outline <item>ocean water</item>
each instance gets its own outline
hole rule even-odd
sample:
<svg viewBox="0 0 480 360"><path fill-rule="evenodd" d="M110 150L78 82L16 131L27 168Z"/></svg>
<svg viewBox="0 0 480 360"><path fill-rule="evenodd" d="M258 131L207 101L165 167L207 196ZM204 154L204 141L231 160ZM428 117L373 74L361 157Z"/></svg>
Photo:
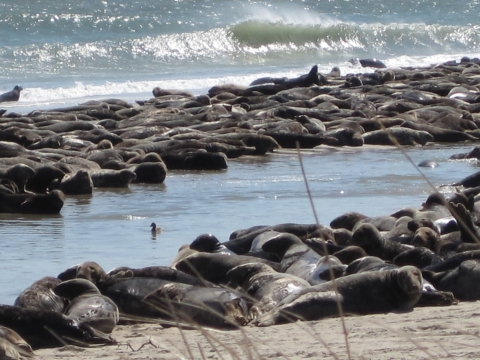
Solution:
<svg viewBox="0 0 480 360"><path fill-rule="evenodd" d="M36 108L42 109L73 104L94 98L116 97L132 101L150 98L153 87L188 89L197 94L204 93L209 87L223 83L248 84L256 78L269 75L293 77L307 72L316 63L321 72L329 72L333 66L339 66L343 73L369 71L347 61L353 58L378 58L390 66L423 66L480 54L480 28L478 20L479 0L465 0L460 3L453 0L279 0L273 1L227 0L48 0L41 1L17 0L0 2L0 91L8 91L18 84L25 88L19 103L2 105L16 111L24 112Z"/></svg>
<svg viewBox="0 0 480 360"><path fill-rule="evenodd" d="M347 62L352 58L378 58L390 66L421 66L480 54L480 28L477 24L479 0L454 1L364 0L281 1L83 0L17 0L13 2L0 2L0 92L11 90L17 84L24 88L19 103L2 103L0 108L21 112L71 105L91 99L116 98L132 101L150 99L153 87L186 89L201 95L211 86L223 83L247 84L261 76L295 76L305 73L316 63L322 73L338 65L343 73L369 71ZM0 215L0 303L12 304L17 295L34 281L44 276L54 276L72 265L89 260L96 261L107 270L117 266L137 267L169 264L179 247L203 233L212 233L224 242L235 229L289 222L314 223L315 218L307 193L298 155L294 152L283 151L265 156L230 160L228 170L217 172L193 172L171 171L162 185L133 185L125 190L95 189L93 196L68 197L59 216L38 216ZM396 148L324 149L317 152L304 151L302 157L319 222L323 225L347 211L358 211L370 216L385 215L406 207L419 207L434 187L455 182L478 170L476 162L447 160L453 154L471 150L472 144L405 148L414 165L425 159L437 160L439 167L418 169ZM161 234L152 239L149 227L152 220L164 229ZM442 187L445 193L454 192L453 187Z"/></svg>

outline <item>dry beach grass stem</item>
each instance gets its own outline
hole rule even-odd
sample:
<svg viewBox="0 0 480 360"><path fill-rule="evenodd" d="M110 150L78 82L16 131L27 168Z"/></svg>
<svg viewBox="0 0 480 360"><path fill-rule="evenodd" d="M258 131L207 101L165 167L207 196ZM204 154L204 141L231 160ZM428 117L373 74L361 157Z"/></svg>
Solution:
<svg viewBox="0 0 480 360"><path fill-rule="evenodd" d="M349 360L351 359L351 355L348 338L348 332L345 324L344 315L343 311L342 306L339 300L339 293L337 288L335 284L335 278L333 270L330 262L328 262L330 277L333 281L336 300L342 326L345 342L346 349ZM312 194L309 185L305 169L303 163L302 157L299 144L297 142L297 150L299 162L301 168L302 176L304 180L306 188L307 196L308 196L316 224L319 229L321 227L314 204ZM325 254L328 254L327 248L325 243L323 243L324 251Z"/></svg>

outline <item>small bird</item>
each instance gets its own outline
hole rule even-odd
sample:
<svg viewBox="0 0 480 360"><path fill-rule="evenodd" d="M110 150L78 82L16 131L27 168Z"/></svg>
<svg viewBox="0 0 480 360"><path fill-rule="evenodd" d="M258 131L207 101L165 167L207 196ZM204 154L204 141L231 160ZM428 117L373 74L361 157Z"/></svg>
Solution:
<svg viewBox="0 0 480 360"><path fill-rule="evenodd" d="M162 231L161 227L157 227L156 224L156 223L152 222L151 225L150 224L152 234L154 235L162 232Z"/></svg>

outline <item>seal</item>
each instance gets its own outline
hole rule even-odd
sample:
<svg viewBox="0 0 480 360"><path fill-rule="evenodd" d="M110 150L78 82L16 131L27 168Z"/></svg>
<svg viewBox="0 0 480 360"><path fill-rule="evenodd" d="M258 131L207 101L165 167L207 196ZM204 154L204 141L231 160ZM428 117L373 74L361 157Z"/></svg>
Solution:
<svg viewBox="0 0 480 360"><path fill-rule="evenodd" d="M261 248L267 252L272 252L280 259L281 271L305 279L309 284L313 285L325 282L342 275L345 267L336 256L328 255L329 251L325 253L316 249L311 247L308 238L303 243L299 238L292 234L284 233L280 234L268 240Z"/></svg>
<svg viewBox="0 0 480 360"><path fill-rule="evenodd" d="M245 255L237 255L233 256L220 253L220 254L215 253L197 252L183 259L176 263L175 268L183 272L201 279L203 279L215 284L226 284L228 281L227 272L236 266L247 263L266 263L276 270L280 270L280 264L259 258Z"/></svg>
<svg viewBox="0 0 480 360"><path fill-rule="evenodd" d="M186 324L193 326L209 326L217 328L228 328L241 326L246 324L248 311L246 299L242 295L235 291L221 288L208 288L176 283L169 283L153 291L145 297L145 302L163 311L167 317L173 320L177 323Z"/></svg>
<svg viewBox="0 0 480 360"><path fill-rule="evenodd" d="M393 260L394 257L407 250L411 249L411 246L406 245L390 240L384 239L382 235L374 225L367 223L363 223L354 232L350 241L351 245L355 245L363 248L368 255L376 256L384 260Z"/></svg>
<svg viewBox="0 0 480 360"><path fill-rule="evenodd" d="M275 231L279 233L287 233L295 235L301 239L307 238L318 229L318 224L305 224L283 223L272 226L259 225L246 229L242 229L234 231L230 234L229 241L222 243L228 248L239 255L248 253L252 248L252 243L257 236L268 231Z"/></svg>
<svg viewBox="0 0 480 360"><path fill-rule="evenodd" d="M467 243L471 243L475 244L480 242L480 230L475 224L472 218L470 211L461 203L457 204L450 203L450 210L453 217L454 217L459 228L462 242Z"/></svg>
<svg viewBox="0 0 480 360"><path fill-rule="evenodd" d="M261 233L254 238L251 244L250 251L245 255L248 255L270 260L278 263L281 259L277 255L267 252L262 249L262 246L271 239L278 236L282 236L283 233L278 232L273 230L268 230L262 233Z"/></svg>
<svg viewBox="0 0 480 360"><path fill-rule="evenodd" d="M169 265L169 267L175 269L175 267L177 263L193 254L197 253L197 251L190 248L189 244L183 244L179 249L178 251L172 260Z"/></svg>
<svg viewBox="0 0 480 360"><path fill-rule="evenodd" d="M392 145L396 146L401 145L424 145L428 142L434 142L434 137L429 132L421 130L415 130L405 127L392 127L384 130L377 130L366 133L362 135L365 144L378 145Z"/></svg>
<svg viewBox="0 0 480 360"><path fill-rule="evenodd" d="M17 333L15 331L4 326L0 326L0 354L2 354L2 359L9 360L20 360L26 358L33 358L35 355L30 345Z"/></svg>
<svg viewBox="0 0 480 360"><path fill-rule="evenodd" d="M361 220L356 223L352 230L354 232L357 228L359 226L362 224L367 223L371 224L380 231L385 231L389 232L391 231L396 227L398 218L397 220L394 216L379 216L375 217L370 217Z"/></svg>
<svg viewBox="0 0 480 360"><path fill-rule="evenodd" d="M29 309L6 305L0 305L0 325L10 328L20 335L33 349L57 347L65 346L65 344L113 344L116 342L110 336L89 326L89 325L80 323L62 314L50 311L44 311Z"/></svg>
<svg viewBox="0 0 480 360"><path fill-rule="evenodd" d="M123 278L119 277L111 276L99 282L98 287L102 295L106 296L115 302L118 308L120 315L120 322L125 321L131 321L136 322L148 319L170 319L164 310L159 308L148 302L145 301L145 297L152 292L162 287L167 284L173 283L172 281L151 277L127 277Z"/></svg>
<svg viewBox="0 0 480 360"><path fill-rule="evenodd" d="M347 265L342 264L342 262L334 255L328 255L321 257L318 261L314 270L310 275L307 280L309 284L314 285L324 283L335 279L343 276Z"/></svg>
<svg viewBox="0 0 480 360"><path fill-rule="evenodd" d="M119 313L117 305L108 297L101 295L97 287L91 281L84 279L79 278L65 281L56 286L54 290L55 294L64 298L68 299L70 303L64 312L64 314L80 323L87 324L94 328L107 334L112 332L119 320Z"/></svg>
<svg viewBox="0 0 480 360"><path fill-rule="evenodd" d="M229 255L237 255L233 251L229 250L225 245L221 244L219 240L212 234L206 233L207 234L202 234L197 237L190 245L190 249L202 252L219 253Z"/></svg>
<svg viewBox="0 0 480 360"><path fill-rule="evenodd" d="M158 87L154 87L152 91L152 93L155 98L163 96L172 95L179 95L183 97L193 98L194 94L190 92L182 90L174 89L166 89Z"/></svg>
<svg viewBox="0 0 480 360"><path fill-rule="evenodd" d="M172 268L164 266L151 266L149 267L138 268L120 267L114 268L107 273L107 276L117 278L136 277L153 278L192 285L200 286L213 287L213 284L209 284L203 280L201 281L197 278Z"/></svg>
<svg viewBox="0 0 480 360"><path fill-rule="evenodd" d="M166 165L162 162L145 162L129 167L130 170L133 170L136 176L133 182L136 183L155 183L159 184L164 182L167 173L167 169Z"/></svg>
<svg viewBox="0 0 480 360"><path fill-rule="evenodd" d="M89 174L86 170L81 169L73 173L69 173L64 176L61 180L56 180L49 184L49 189L57 189L61 191L67 195L88 195L93 193L93 182Z"/></svg>
<svg viewBox="0 0 480 360"><path fill-rule="evenodd" d="M480 299L480 291L478 284L480 277L480 250L469 250L455 255L441 262L423 268L422 272L427 280L431 282L438 290L447 291L451 291L457 299L470 301Z"/></svg>
<svg viewBox="0 0 480 360"><path fill-rule="evenodd" d="M42 166L35 169L35 175L31 177L27 180L25 188L29 191L37 193L46 193L49 186L52 182L56 180L61 181L65 174L64 172L55 166L46 164Z"/></svg>
<svg viewBox="0 0 480 360"><path fill-rule="evenodd" d="M16 193L25 193L25 187L29 179L35 176L36 171L29 166L22 163L20 163L7 168L0 169L0 178L10 180L15 183L17 189Z"/></svg>
<svg viewBox="0 0 480 360"><path fill-rule="evenodd" d="M480 263L478 259L464 260L456 267L444 271L436 272L426 270L422 270L422 274L439 290L452 292L456 298L460 300L471 301L480 300L480 291L477 283L480 281ZM446 264L441 263L426 268L424 269L440 268ZM455 261L451 261L448 265L452 265ZM465 256L466 253L461 253L462 257ZM451 257L447 262L452 259Z"/></svg>
<svg viewBox="0 0 480 360"><path fill-rule="evenodd" d="M240 287L246 295L248 299L252 299L253 303L250 308L249 313L249 320L255 320L261 315L273 309L281 301L288 296L299 291L310 287L310 284L305 280L291 274L279 273L266 264L256 263L246 263L248 264L239 265L228 271L227 276L229 280L229 286L234 287Z"/></svg>
<svg viewBox="0 0 480 360"><path fill-rule="evenodd" d="M124 169L120 170L116 170L104 169L105 170L95 171L90 173L93 184L94 187L105 188L128 188L130 184L136 178L136 174L132 170Z"/></svg>
<svg viewBox="0 0 480 360"><path fill-rule="evenodd" d="M88 261L73 266L67 269L61 273L57 276L60 280L64 281L73 279L78 278L82 278L90 281L96 285L102 280L106 279L107 275L103 268L97 263L92 261Z"/></svg>
<svg viewBox="0 0 480 360"><path fill-rule="evenodd" d="M56 295L53 289L62 281L57 278L47 276L36 281L31 285L20 293L13 304L19 307L40 310L47 310L62 313L65 307L65 302L60 296Z"/></svg>
<svg viewBox="0 0 480 360"><path fill-rule="evenodd" d="M348 265L349 264L355 260L361 258L368 255L367 254L361 247L350 245L352 246L347 246L341 250L338 251L333 253L334 256L341 261L341 263Z"/></svg>
<svg viewBox="0 0 480 360"><path fill-rule="evenodd" d="M405 251L398 255L393 259L393 263L398 266L412 265L422 269L422 268L442 262L442 258L437 254L430 250L424 247L416 247L409 250Z"/></svg>
<svg viewBox="0 0 480 360"><path fill-rule="evenodd" d="M363 59L357 58L353 58L348 61L354 65L359 64L363 67L382 68L386 68L387 66L381 61L375 58L367 58Z"/></svg>
<svg viewBox="0 0 480 360"><path fill-rule="evenodd" d="M428 227L421 227L416 230L413 238L411 244L417 247L423 247L431 250L436 253L440 253L440 249L443 244L440 240L440 237L438 233L432 229Z"/></svg>
<svg viewBox="0 0 480 360"><path fill-rule="evenodd" d="M21 86L17 85L11 91L0 94L0 102L7 102L18 101L20 97L20 94L23 89Z"/></svg>
<svg viewBox="0 0 480 360"><path fill-rule="evenodd" d="M438 163L432 160L424 160L417 164L418 168L419 167L436 168L438 165Z"/></svg>
<svg viewBox="0 0 480 360"><path fill-rule="evenodd" d="M33 214L59 214L64 204L65 196L60 190L54 190L46 194L20 193L12 193L0 192L0 213L10 213Z"/></svg>
<svg viewBox="0 0 480 360"><path fill-rule="evenodd" d="M280 259L281 272L292 274L308 281L312 278L318 263L322 256L305 244L296 236L292 234L284 233L280 236L277 236L272 238L263 245L262 249L267 252L273 253Z"/></svg>
<svg viewBox="0 0 480 360"><path fill-rule="evenodd" d="M450 160L470 159L480 159L480 147L476 146L470 151L471 152L465 153L455 154L449 157Z"/></svg>
<svg viewBox="0 0 480 360"><path fill-rule="evenodd" d="M286 77L278 78L266 77L254 80L250 85L251 86L264 84L268 83L272 83L276 85L280 85L288 89L296 87L307 87L313 85L317 85L326 84L326 80L324 76L318 72L318 66L314 65L308 73L295 78L284 78Z"/></svg>
<svg viewBox="0 0 480 360"><path fill-rule="evenodd" d="M422 274L418 268L411 266L406 266L401 268L383 271L366 272L346 276L327 283L316 285L287 297L273 310L260 317L256 322L256 326L268 326L276 324L291 322L299 319L304 320L318 320L326 317L339 316L339 304L345 314L365 315L366 314L385 313L393 311L411 309L421 297L422 289Z"/></svg>
<svg viewBox="0 0 480 360"><path fill-rule="evenodd" d="M333 229L346 229L350 231L352 231L357 222L361 220L369 218L365 215L357 212L347 212L333 219L330 223L330 227Z"/></svg>
<svg viewBox="0 0 480 360"><path fill-rule="evenodd" d="M422 279L422 294L416 305L417 306L446 306L451 305L457 302L452 292L437 290L430 282L423 278ZM345 271L346 274L356 274L364 272L381 271L385 271L399 268L395 265L388 263L377 257L367 256L351 263Z"/></svg>

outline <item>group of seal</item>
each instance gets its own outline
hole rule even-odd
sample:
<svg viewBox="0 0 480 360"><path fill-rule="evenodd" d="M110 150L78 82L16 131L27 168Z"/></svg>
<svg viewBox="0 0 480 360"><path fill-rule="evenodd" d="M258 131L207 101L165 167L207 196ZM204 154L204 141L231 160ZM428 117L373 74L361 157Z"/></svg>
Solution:
<svg viewBox="0 0 480 360"><path fill-rule="evenodd" d="M224 170L228 168L228 159L249 155L263 155L281 148L312 148L326 146L399 145L424 145L430 142L477 141L480 137L478 104L480 59L464 57L460 60L424 67L389 68L376 59L358 59L360 65L374 72L342 74L336 65L329 73L320 73L316 64L305 73L296 77L269 77L257 79L247 86L223 84L210 88L206 94L196 96L185 90L153 88L153 98L131 104L118 99L91 101L75 106L21 114L2 110L0 117L0 193L2 197L0 212L60 212L64 195L92 194L97 187L127 187L134 183L163 183L168 170ZM23 175L26 179L7 175L13 166L21 164L31 167L31 174ZM0 96L0 100L14 100L13 94ZM19 94L21 86L12 91ZM52 206L41 206L50 201Z"/></svg>
<svg viewBox="0 0 480 360"><path fill-rule="evenodd" d="M249 324L267 326L290 321L319 319L332 316L410 310L416 306L447 306L462 300L480 300L480 271L479 218L475 198L480 191L476 174L455 183L466 189L449 198L435 192L418 208L407 208L383 217L373 217L353 212L340 215L327 226L316 224L292 224L262 225L233 231L228 240L221 242L212 234L203 234L181 248L170 266L121 267L105 272L98 263L87 262L73 266L54 277L46 276L20 294L13 305L0 305L0 324L14 331L33 349L68 344L115 343L111 336L119 322L156 321L165 326L233 328ZM261 78L249 86L221 85L211 88L207 95L195 96L187 92L155 88L153 100L141 101L135 106L113 99L29 114L3 113L0 118L0 212L59 212L65 196L92 192L95 186L125 187L136 181L159 183L164 181L167 169L223 170L228 167L227 159L247 155L261 155L281 147L360 146L365 143L423 145L430 141L472 141L479 138L477 89L480 60L463 58L460 63L450 62L427 68L384 69L379 63L375 73L341 75L338 68L321 75L315 65L307 74L294 78ZM29 351L5 330L0 336L12 351ZM158 227L152 222L152 236Z"/></svg>
<svg viewBox="0 0 480 360"><path fill-rule="evenodd" d="M352 211L336 217L329 225L288 223L269 226L261 225L233 231L228 240L222 242L212 234L201 234L189 244L183 245L169 266L150 266L142 268L118 267L107 272L97 263L89 261L72 266L54 277L47 276L38 280L20 294L13 305L0 305L0 324L14 331L34 349L72 343L85 345L98 343L109 344L115 341L109 334L113 333L117 324L144 321L155 321L166 327L196 328L200 326L228 329L247 325L266 326L301 320L306 321L341 315L359 315L411 310L418 306L448 306L463 300L480 300L480 243L477 228L480 223L472 194L458 193L448 198L435 191L419 208L405 208L386 216L372 217ZM445 227L445 218L451 224Z"/></svg>

